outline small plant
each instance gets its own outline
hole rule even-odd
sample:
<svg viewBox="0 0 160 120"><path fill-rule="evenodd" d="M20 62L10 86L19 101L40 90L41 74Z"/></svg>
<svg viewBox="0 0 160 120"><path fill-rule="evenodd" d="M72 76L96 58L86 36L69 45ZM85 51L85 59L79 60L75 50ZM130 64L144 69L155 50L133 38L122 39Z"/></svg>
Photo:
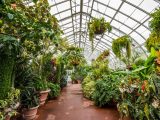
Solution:
<svg viewBox="0 0 160 120"><path fill-rule="evenodd" d="M10 117L16 114L17 113L16 110L19 105L20 91L20 90L12 88L10 92L11 93L8 93L6 98L2 100L0 100L0 119L3 120L8 116L10 116Z"/></svg>
<svg viewBox="0 0 160 120"><path fill-rule="evenodd" d="M49 98L52 98L50 99L58 97L60 95L60 91L61 89L59 85L58 84L54 84L50 82L48 84L49 89L51 90L49 94Z"/></svg>
<svg viewBox="0 0 160 120"><path fill-rule="evenodd" d="M21 99L21 103L23 108L27 108L27 109L38 106L39 104L39 94L35 88L33 87L28 86L24 88L21 92L20 99Z"/></svg>
<svg viewBox="0 0 160 120"><path fill-rule="evenodd" d="M112 29L112 28L110 24L110 23L105 21L104 17L100 18L94 18L91 20L92 21L88 23L89 35L89 39L92 43L92 49L93 47L93 41L95 34L104 34L107 30L109 33Z"/></svg>
<svg viewBox="0 0 160 120"><path fill-rule="evenodd" d="M83 95L87 98L93 100L93 94L95 91L95 81L91 79L91 76L89 75L83 80L82 85Z"/></svg>

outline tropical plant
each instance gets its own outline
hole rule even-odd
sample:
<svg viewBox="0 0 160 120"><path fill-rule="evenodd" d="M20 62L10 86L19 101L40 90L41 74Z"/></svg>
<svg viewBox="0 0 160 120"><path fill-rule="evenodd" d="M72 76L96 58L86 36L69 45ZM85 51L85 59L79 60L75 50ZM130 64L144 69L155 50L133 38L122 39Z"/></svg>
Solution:
<svg viewBox="0 0 160 120"><path fill-rule="evenodd" d="M20 91L20 90L12 88L9 94L8 92L6 98L2 100L1 98L0 101L0 119L3 120L8 116L12 117L14 115L17 113L16 110L19 105Z"/></svg>
<svg viewBox="0 0 160 120"><path fill-rule="evenodd" d="M93 80L92 79L90 75L89 75L83 80L82 85L83 95L87 98L93 100L93 94L95 91L95 81Z"/></svg>
<svg viewBox="0 0 160 120"><path fill-rule="evenodd" d="M38 106L39 104L39 92L32 86L25 86L27 87L23 87L25 88L21 90L20 101L21 99L22 108L27 108L27 109Z"/></svg>
<svg viewBox="0 0 160 120"><path fill-rule="evenodd" d="M108 59L106 59L102 61L94 61L92 64L92 68L91 73L96 81L98 79L101 77L103 76L101 75L107 74L111 73L110 72L108 65L109 62Z"/></svg>
<svg viewBox="0 0 160 120"><path fill-rule="evenodd" d="M85 64L84 65L80 64L82 65L77 66L71 75L71 79L74 81L78 80L83 81L83 80L87 75L91 68Z"/></svg>
<svg viewBox="0 0 160 120"><path fill-rule="evenodd" d="M126 35L121 37L120 37L114 40L113 39L112 45L112 49L115 55L121 60L125 63L129 65L129 61L131 57L131 45L132 41L130 37ZM126 60L127 57L127 62ZM125 53L124 51L125 49Z"/></svg>
<svg viewBox="0 0 160 120"><path fill-rule="evenodd" d="M72 46L68 48L64 55L64 56L66 60L66 64L73 66L75 66L75 67L81 63L85 62L85 61L84 57L82 53L82 49L77 47Z"/></svg>
<svg viewBox="0 0 160 120"><path fill-rule="evenodd" d="M122 94L122 100L118 105L118 110L119 110L122 117L125 116L130 116L134 119L142 120L145 119L149 120L151 119L158 120L159 118L160 113L159 112L160 108L158 107L160 103L160 99L158 98L156 93L155 92L155 85L153 81L154 80L148 79L150 80L140 80L139 78L135 78L131 77L131 79L124 81L121 84L120 90Z"/></svg>
<svg viewBox="0 0 160 120"><path fill-rule="evenodd" d="M149 23L149 25L152 31L153 32L157 33L159 36L160 32L159 33L160 29L160 8L156 9L153 13L151 13L150 17L151 15L152 19Z"/></svg>
<svg viewBox="0 0 160 120"><path fill-rule="evenodd" d="M96 105L101 107L107 104L112 104L118 101L120 96L120 93L118 88L119 82L120 84L119 76L115 75L104 75L104 76L96 81L95 88L95 92L93 94L93 99Z"/></svg>
<svg viewBox="0 0 160 120"><path fill-rule="evenodd" d="M130 115L133 119L137 119L141 120L145 119L149 120L152 119L157 120L159 119L160 111L159 113L160 108L158 107L160 103L159 92L159 83L157 82L159 78L160 77L156 75L156 71L155 62L156 56L155 58L156 53L154 49L152 47L151 52L151 54L147 59L142 67L136 69L131 72L127 73L128 75L121 80L121 83L119 88L121 93L121 100L118 105L118 110L119 110L122 117Z"/></svg>
<svg viewBox="0 0 160 120"><path fill-rule="evenodd" d="M61 89L62 89L67 86L67 77L68 79L67 74L65 70L60 81L60 85Z"/></svg>
<svg viewBox="0 0 160 120"><path fill-rule="evenodd" d="M89 39L92 43L92 50L93 48L93 41L95 34L104 34L107 30L109 33L112 29L112 28L110 24L110 23L105 21L104 17L100 17L102 18L92 18L92 20L88 23L89 35Z"/></svg>
<svg viewBox="0 0 160 120"><path fill-rule="evenodd" d="M153 47L154 48L158 48L156 47L160 46L160 39L159 35L155 32L152 32L149 37L146 41L145 45L148 51L151 52L151 48Z"/></svg>
<svg viewBox="0 0 160 120"><path fill-rule="evenodd" d="M37 1L33 1L34 3L35 4L31 6L25 5L23 0L17 0L16 3L16 9L12 7L12 1L8 0L9 1L3 1L0 8L1 14L1 20L3 24L2 25L0 29L0 33L2 33L12 35L19 39L21 44L23 47L24 54L37 56L42 50L43 46L41 43L45 41L47 41L47 44L51 44L54 41L58 41L59 37L60 36L62 32L59 27L57 19L52 15L49 13L50 9L48 1L44 0Z"/></svg>
<svg viewBox="0 0 160 120"><path fill-rule="evenodd" d="M1 82L0 87L0 99L5 99L5 96L6 98L8 92L10 92L11 88L13 85L14 76L15 72L15 63L17 58L19 46L18 40L15 38L11 36L0 34L0 67L1 65L0 70L0 84Z"/></svg>
<svg viewBox="0 0 160 120"><path fill-rule="evenodd" d="M48 86L51 91L50 90L49 97L50 99L58 97L60 95L60 91L61 89L59 84L54 84L50 82L48 82Z"/></svg>
<svg viewBox="0 0 160 120"><path fill-rule="evenodd" d="M97 57L96 61L101 61L105 59L106 59L107 56L109 56L109 50L105 50Z"/></svg>

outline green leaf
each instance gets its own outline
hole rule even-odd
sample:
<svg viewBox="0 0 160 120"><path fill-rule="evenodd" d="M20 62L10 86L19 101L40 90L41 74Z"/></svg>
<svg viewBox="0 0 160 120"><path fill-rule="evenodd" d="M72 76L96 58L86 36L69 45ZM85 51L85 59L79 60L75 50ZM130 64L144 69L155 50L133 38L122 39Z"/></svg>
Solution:
<svg viewBox="0 0 160 120"><path fill-rule="evenodd" d="M152 46L151 51L151 55L152 57L156 57L156 51Z"/></svg>
<svg viewBox="0 0 160 120"><path fill-rule="evenodd" d="M32 1L36 4L38 0L34 0Z"/></svg>
<svg viewBox="0 0 160 120"><path fill-rule="evenodd" d="M136 69L132 71L133 73L142 71L143 70L147 68L147 67L142 66L142 67Z"/></svg>

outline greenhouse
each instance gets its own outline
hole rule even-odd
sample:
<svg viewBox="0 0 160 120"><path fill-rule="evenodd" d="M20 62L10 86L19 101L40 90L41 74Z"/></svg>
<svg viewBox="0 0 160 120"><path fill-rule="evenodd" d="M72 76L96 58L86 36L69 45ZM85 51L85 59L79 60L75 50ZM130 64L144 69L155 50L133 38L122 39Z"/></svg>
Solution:
<svg viewBox="0 0 160 120"><path fill-rule="evenodd" d="M160 120L160 0L0 0L0 120Z"/></svg>

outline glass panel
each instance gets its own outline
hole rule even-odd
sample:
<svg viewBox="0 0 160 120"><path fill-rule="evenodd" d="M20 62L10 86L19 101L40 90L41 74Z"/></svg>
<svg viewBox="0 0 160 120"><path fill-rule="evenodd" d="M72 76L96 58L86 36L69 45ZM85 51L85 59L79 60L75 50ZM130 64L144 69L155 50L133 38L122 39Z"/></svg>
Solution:
<svg viewBox="0 0 160 120"><path fill-rule="evenodd" d="M133 20L129 18L123 23L132 28L138 23Z"/></svg>
<svg viewBox="0 0 160 120"><path fill-rule="evenodd" d="M136 31L140 33L142 33L147 30L145 27L141 26L137 28Z"/></svg>
<svg viewBox="0 0 160 120"><path fill-rule="evenodd" d="M126 0L137 6L143 1L145 0Z"/></svg>
<svg viewBox="0 0 160 120"><path fill-rule="evenodd" d="M120 13L118 13L115 17L115 19L122 22L123 24L126 20L127 18L128 20L128 17Z"/></svg>
<svg viewBox="0 0 160 120"><path fill-rule="evenodd" d="M71 18L68 19L66 19L61 22L64 24L65 24L73 21L72 20Z"/></svg>
<svg viewBox="0 0 160 120"><path fill-rule="evenodd" d="M133 18L139 21L140 21L147 15L145 13L137 9L131 16Z"/></svg>
<svg viewBox="0 0 160 120"><path fill-rule="evenodd" d="M134 11L136 8L126 3L124 3L121 8L120 11L128 15L131 15Z"/></svg>
<svg viewBox="0 0 160 120"><path fill-rule="evenodd" d="M157 6L158 8L158 3L153 0L144 0L143 2L139 7L143 9L148 12L149 12L153 11Z"/></svg>
<svg viewBox="0 0 160 120"><path fill-rule="evenodd" d="M149 37L150 33L150 32L151 31L147 30L142 33L140 34L142 35L147 39Z"/></svg>
<svg viewBox="0 0 160 120"><path fill-rule="evenodd" d="M58 13L56 6L52 6L54 7L51 7L50 14L51 12L51 15Z"/></svg>
<svg viewBox="0 0 160 120"><path fill-rule="evenodd" d="M149 28L149 21L151 21L151 19L150 19L144 23L145 26Z"/></svg>
<svg viewBox="0 0 160 120"><path fill-rule="evenodd" d="M145 41L141 36L134 32L129 35L132 37L136 42L137 40L137 43L141 44L145 42Z"/></svg>
<svg viewBox="0 0 160 120"><path fill-rule="evenodd" d="M132 31L131 29L123 25L119 28L119 29L125 33L128 34Z"/></svg>
<svg viewBox="0 0 160 120"><path fill-rule="evenodd" d="M98 5L98 11L102 12L103 14L105 12L106 8L106 6L99 4ZM97 6L97 3L96 4ZM96 10L97 10L97 9L96 8Z"/></svg>
<svg viewBox="0 0 160 120"><path fill-rule="evenodd" d="M113 17L116 12L115 10L108 8L107 8L105 12L105 14L111 17Z"/></svg>
<svg viewBox="0 0 160 120"><path fill-rule="evenodd" d="M112 8L118 9L122 1L120 0L110 0L109 6L114 7ZM103 0L103 2L104 2L104 1Z"/></svg>
<svg viewBox="0 0 160 120"><path fill-rule="evenodd" d="M62 3L58 5L57 6L59 12L66 10L70 8L70 3L68 2L64 2L66 3Z"/></svg>
<svg viewBox="0 0 160 120"><path fill-rule="evenodd" d="M63 19L71 15L71 11L70 10L62 13L60 13L61 19Z"/></svg>

